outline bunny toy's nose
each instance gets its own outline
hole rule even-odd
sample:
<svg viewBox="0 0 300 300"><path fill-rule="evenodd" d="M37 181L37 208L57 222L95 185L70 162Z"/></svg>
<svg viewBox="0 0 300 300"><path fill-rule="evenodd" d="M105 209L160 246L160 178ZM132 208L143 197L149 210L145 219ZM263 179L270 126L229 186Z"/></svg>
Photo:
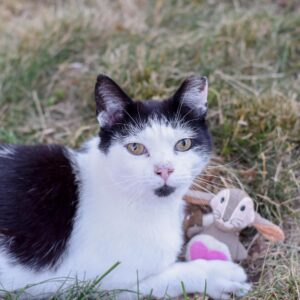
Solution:
<svg viewBox="0 0 300 300"><path fill-rule="evenodd" d="M158 165L154 166L154 172L164 180L165 183L173 171L174 173L174 168L173 168L170 166L156 166Z"/></svg>

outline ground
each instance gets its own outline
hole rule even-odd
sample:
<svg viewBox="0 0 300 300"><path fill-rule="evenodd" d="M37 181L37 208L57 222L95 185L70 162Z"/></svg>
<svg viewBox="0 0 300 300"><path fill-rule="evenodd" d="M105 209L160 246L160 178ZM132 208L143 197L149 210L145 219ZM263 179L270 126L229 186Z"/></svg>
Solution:
<svg viewBox="0 0 300 300"><path fill-rule="evenodd" d="M82 0L74 1L2 0L0 6L0 141L8 143L59 143L76 147L84 140L97 132L98 126L95 120L95 109L92 94L97 73L105 73L120 83L131 96L137 99L162 98L169 96L183 79L190 74L200 74L208 76L210 85L208 118L214 141L215 158L198 183L215 192L225 186L244 187L255 200L260 213L285 229L286 241L276 245L268 243L251 230L244 232L245 242L250 248L250 257L244 264L250 277L254 282L254 290L243 299L300 299L300 104L299 94L300 88L300 6L297 0L228 1L195 1ZM74 289L65 297L69 299L86 299L92 295L93 284L80 289ZM18 296L7 293L7 299L14 299Z"/></svg>

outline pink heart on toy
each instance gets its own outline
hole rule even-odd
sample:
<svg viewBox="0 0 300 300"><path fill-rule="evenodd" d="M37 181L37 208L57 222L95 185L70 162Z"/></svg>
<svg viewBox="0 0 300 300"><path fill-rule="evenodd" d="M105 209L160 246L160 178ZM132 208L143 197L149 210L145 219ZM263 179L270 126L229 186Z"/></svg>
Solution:
<svg viewBox="0 0 300 300"><path fill-rule="evenodd" d="M215 250L210 250L205 244L200 241L197 241L191 245L190 250L190 254L191 260L201 259L210 260L225 260L225 261L229 260L227 256L223 253L219 251Z"/></svg>

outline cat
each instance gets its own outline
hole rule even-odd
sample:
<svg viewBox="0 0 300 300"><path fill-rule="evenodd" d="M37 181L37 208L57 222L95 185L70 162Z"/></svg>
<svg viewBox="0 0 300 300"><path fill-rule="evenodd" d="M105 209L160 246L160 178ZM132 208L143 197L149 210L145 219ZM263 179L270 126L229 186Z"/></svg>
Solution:
<svg viewBox="0 0 300 300"><path fill-rule="evenodd" d="M212 145L211 139L206 123L208 83L206 77L190 76L181 85L173 96L163 101L152 100L134 101L111 79L104 75L98 75L95 87L95 97L98 119L101 129L98 136L86 142L82 148L75 150L59 145L40 145L30 146L1 144L0 149L0 282L5 290L14 290L32 284L27 290L34 297L54 292L60 287L62 278L82 280L91 280L103 274L116 263L121 263L102 280L100 288L104 290L125 289L156 297L170 296L175 297L182 294L182 281L187 293L204 292L216 299L227 299L231 293L238 294L246 293L250 289L244 270L238 265L231 262L198 260L189 262L181 262L177 259L183 244L183 223L185 203L182 199L195 178L209 161ZM137 298L129 292L119 294L119 298Z"/></svg>

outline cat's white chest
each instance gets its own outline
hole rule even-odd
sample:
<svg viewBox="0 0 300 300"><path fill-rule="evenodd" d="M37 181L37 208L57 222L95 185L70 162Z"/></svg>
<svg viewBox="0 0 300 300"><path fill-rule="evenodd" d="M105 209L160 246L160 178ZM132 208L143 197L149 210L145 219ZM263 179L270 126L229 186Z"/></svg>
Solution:
<svg viewBox="0 0 300 300"><path fill-rule="evenodd" d="M161 269L173 262L176 258L180 249L182 240L181 235L181 227L178 219L173 220L167 216L163 220L161 216L153 216L152 220L147 220L143 222L137 223L135 227L127 231L127 236L124 236L124 243L128 242L128 246L120 257L125 262L131 261L131 265L142 270L143 268L145 272L157 271Z"/></svg>
<svg viewBox="0 0 300 300"><path fill-rule="evenodd" d="M124 277L124 273L127 273L128 283L136 281L138 276L139 281L140 280L163 271L170 265L175 262L181 248L182 241L181 228L179 224L175 224L176 222L168 220L155 220L155 216L152 222L139 224L133 228L128 228L121 232L118 239L113 242L110 247L111 251L111 264L115 260L120 262L119 270L115 270L116 280L120 275L120 279Z"/></svg>
<svg viewBox="0 0 300 300"><path fill-rule="evenodd" d="M71 250L70 266L76 268L78 276L78 270L82 269L81 275L87 278L93 278L101 275L107 271L110 267L119 261L120 265L111 272L102 283L103 288L128 288L136 283L137 279L141 280L152 275L159 273L175 262L182 246L182 204L178 203L173 205L169 209L163 205L161 211L159 208L159 202L158 207L150 211L146 208L138 213L133 213L129 210L125 211L121 208L117 209L113 212L109 212L109 207L106 207L107 211L103 211L90 216L82 226L87 226L86 222L90 222L91 232L82 240L81 228L88 232L79 224L79 233L74 232L73 246ZM77 234L81 237L81 240L76 241ZM180 199L174 199L174 201L180 202Z"/></svg>

